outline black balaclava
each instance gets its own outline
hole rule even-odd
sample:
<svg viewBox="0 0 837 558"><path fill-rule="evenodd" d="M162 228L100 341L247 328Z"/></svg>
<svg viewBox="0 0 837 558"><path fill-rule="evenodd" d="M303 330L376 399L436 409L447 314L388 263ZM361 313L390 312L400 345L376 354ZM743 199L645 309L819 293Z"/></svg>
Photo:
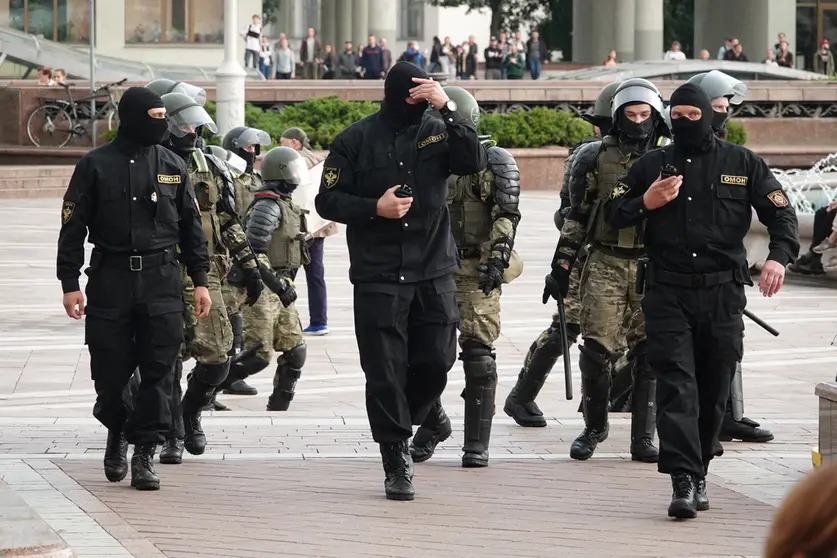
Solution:
<svg viewBox="0 0 837 558"><path fill-rule="evenodd" d="M676 147L687 151L694 151L701 150L712 138L712 125L715 112L712 107L710 99L704 91L695 85L687 83L675 90L671 97L670 104L672 108L685 105L697 107L702 111L701 119L693 121L683 117L676 119L672 118L672 130Z"/></svg>
<svg viewBox="0 0 837 558"><path fill-rule="evenodd" d="M245 174L252 174L254 167L254 165L257 154L256 150L252 151L248 151L242 148L237 149L237 153L246 163Z"/></svg>
<svg viewBox="0 0 837 558"><path fill-rule="evenodd" d="M274 180L272 181L266 181L264 184L265 188L272 190L284 195L291 196L296 189L300 185L292 183L285 180Z"/></svg>
<svg viewBox="0 0 837 558"><path fill-rule="evenodd" d="M656 116L653 110L651 116L641 123L635 123L625 116L623 109L629 106L639 104L645 104L640 102L626 103L619 111L611 129L611 133L618 135L620 146L637 154L642 154L649 150L655 140L655 136L654 132L657 126Z"/></svg>
<svg viewBox="0 0 837 558"><path fill-rule="evenodd" d="M119 102L118 113L120 122L118 136L138 145L145 147L158 144L162 142L166 133L168 124L166 118L160 119L149 116L148 110L156 108L165 108L161 97L148 88L142 87L129 87L122 96Z"/></svg>
<svg viewBox="0 0 837 558"><path fill-rule="evenodd" d="M385 82L385 92L382 110L397 128L401 128L420 123L423 116L430 104L426 101L415 104L409 104L405 101L410 95L409 90L420 85L412 81L412 78L420 78L427 79L428 75L424 70L411 63L402 61L396 63L388 72Z"/></svg>
<svg viewBox="0 0 837 558"><path fill-rule="evenodd" d="M721 139L725 139L727 135L726 123L727 123L729 116L729 112L721 112L713 110L713 116L712 127L713 131L717 137Z"/></svg>

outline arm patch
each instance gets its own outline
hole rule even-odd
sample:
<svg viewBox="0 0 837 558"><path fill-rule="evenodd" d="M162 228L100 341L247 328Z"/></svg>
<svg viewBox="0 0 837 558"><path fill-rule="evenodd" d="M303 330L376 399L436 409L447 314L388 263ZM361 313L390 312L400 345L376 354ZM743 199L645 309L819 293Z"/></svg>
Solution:
<svg viewBox="0 0 837 558"><path fill-rule="evenodd" d="M783 208L789 206L789 200L781 189L779 189L771 192L766 195L767 199L777 208Z"/></svg>
<svg viewBox="0 0 837 558"><path fill-rule="evenodd" d="M75 208L75 203L71 201L64 201L62 207L62 224L66 225L70 220L72 216L73 212Z"/></svg>
<svg viewBox="0 0 837 558"><path fill-rule="evenodd" d="M611 199L617 199L622 197L630 191L630 189L625 183L621 181L617 181L614 188L611 193Z"/></svg>
<svg viewBox="0 0 837 558"><path fill-rule="evenodd" d="M321 184L327 189L331 189L338 183L340 176L341 169L334 167L323 167L322 179Z"/></svg>

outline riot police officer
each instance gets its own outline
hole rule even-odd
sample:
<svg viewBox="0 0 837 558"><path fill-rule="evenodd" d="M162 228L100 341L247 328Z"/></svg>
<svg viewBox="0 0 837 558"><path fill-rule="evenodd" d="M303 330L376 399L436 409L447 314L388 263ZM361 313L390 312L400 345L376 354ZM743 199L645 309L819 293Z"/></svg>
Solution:
<svg viewBox="0 0 837 558"><path fill-rule="evenodd" d="M515 420L518 425L526 427L546 427L546 420L535 400L552 369L563 353L562 335L567 335L568 346L576 342L579 332L579 281L586 257L586 251L582 248L570 275L570 284L568 294L564 301L567 332L562 331L558 311L553 314L551 326L539 335L529 348L516 383L505 400L504 412ZM577 154L582 146L600 140L612 127L611 103L613 95L621 82L611 82L602 89L596 99L593 113L582 117L594 126L595 135L586 137L578 144L571 149L565 164L564 179L561 190L561 207L556 211L555 218L556 227L560 230L571 209L569 185L573 172L586 172L586 168L578 170L575 163Z"/></svg>
<svg viewBox="0 0 837 558"><path fill-rule="evenodd" d="M407 441L412 436L412 424L420 424L443 391L447 374L456 359L456 325L459 320L452 274L459 267L447 207L447 178L452 174L466 176L483 171L487 164L485 151L472 127L467 125L439 83L429 80L424 70L404 61L395 64L386 77L384 99L380 111L348 127L335 137L325 162L316 207L321 218L347 224L347 240L351 265L348 276L354 285L355 332L366 381L367 410L374 441L379 443L386 477L385 486L388 499L413 500L413 465ZM441 119L424 115L429 104L440 111Z"/></svg>
<svg viewBox="0 0 837 558"><path fill-rule="evenodd" d="M609 225L618 229L644 224L646 252L649 260L642 306L645 314L649 362L657 374L657 422L660 440L659 471L672 477L673 497L667 514L677 518L694 518L699 510L710 509L705 480L729 394L731 377L742 355L743 309L747 303L743 285L751 285L743 240L750 227L753 206L770 233L770 251L758 284L764 296L774 296L782 286L785 267L799 252L796 214L781 186L760 157L748 149L717 139L712 131L713 111L709 96L695 84L683 84L672 95L670 104L674 144L643 156L615 186L604 211Z"/></svg>
<svg viewBox="0 0 837 558"><path fill-rule="evenodd" d="M577 163L584 172L574 172L570 185L570 197L574 207L564 224L544 293L557 298L568 293L570 270L581 247L589 244L588 260L581 277L582 291L580 326L583 344L580 348L579 367L581 371L585 428L572 444L570 457L584 461L592 456L598 444L606 439L609 433L608 410L610 399L611 367L616 361L624 336L633 355L634 365L633 401L631 428L631 455L633 460L657 462L657 451L653 444L654 428L654 374L646 358L644 320L640 307L641 293L635 293L637 262L643 251L641 231L635 228L615 229L605 222L602 207L612 191L618 177L646 152L655 148L660 138L668 133L663 116L663 100L657 88L647 80L635 78L624 81L617 89L612 100L613 128L601 142L588 144L578 154Z"/></svg>
<svg viewBox="0 0 837 558"><path fill-rule="evenodd" d="M156 78L144 86L161 96L166 94L175 92L184 94L190 97L200 106L204 106L207 99L206 91L202 88L181 81L177 81L165 78Z"/></svg>
<svg viewBox="0 0 837 558"><path fill-rule="evenodd" d="M463 467L484 467L488 465L488 449L494 411L497 376L493 344L500 335L500 299L502 284L512 280L522 273L522 263L513 248L518 223L521 217L518 206L520 190L520 174L516 162L509 152L492 143L489 137L481 138L488 154L488 167L480 173L464 176L451 176L448 181L448 208L451 215L451 225L460 260L460 267L454 274L456 285L456 299L460 315L459 330L460 359L464 363L465 387L461 394L465 403ZM431 457L437 444L451 435L451 424L439 400L434 407L415 434L410 448L414 462L423 462ZM473 96L461 87L450 86L444 88L449 98L453 100L462 119L476 130L479 119L479 106Z"/></svg>
<svg viewBox="0 0 837 558"><path fill-rule="evenodd" d="M210 263L195 194L183 162L159 145L166 131L166 110L160 96L147 89L132 86L122 96L119 107L120 126L115 140L86 154L77 165L62 203L62 225L58 242L57 275L63 286L65 311L77 320L86 314L85 341L90 352L91 372L98 398L92 414L109 430L104 462L106 478L115 483L127 476L127 443L136 444L131 462L132 486L140 490L156 490L161 485L152 465L156 446L167 438L172 418L170 404L174 368L184 331L181 274L175 249L177 245L193 286L193 301L189 301L197 320L209 314L211 301L206 288ZM94 248L88 270L87 309L77 281L84 261L84 241L88 234ZM123 392L137 365L141 376L132 413L124 402Z"/></svg>

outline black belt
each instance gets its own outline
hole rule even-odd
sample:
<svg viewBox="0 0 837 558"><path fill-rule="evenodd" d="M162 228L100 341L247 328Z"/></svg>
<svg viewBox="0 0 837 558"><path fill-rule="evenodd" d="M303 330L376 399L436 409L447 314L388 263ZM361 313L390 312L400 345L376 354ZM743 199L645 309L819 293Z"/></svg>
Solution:
<svg viewBox="0 0 837 558"><path fill-rule="evenodd" d="M460 259L467 259L480 256L480 248L459 248L457 249Z"/></svg>
<svg viewBox="0 0 837 558"><path fill-rule="evenodd" d="M724 271L706 274L684 274L649 268L648 273L648 283L660 283L689 288L705 288L724 284L735 280L735 272L731 270Z"/></svg>
<svg viewBox="0 0 837 558"><path fill-rule="evenodd" d="M595 243L592 250L601 252L618 258L629 259L636 259L644 254L644 248L627 248L607 245L599 243Z"/></svg>
<svg viewBox="0 0 837 558"><path fill-rule="evenodd" d="M176 256L173 248L161 252L141 254L113 253L109 253L97 250L90 259L96 258L99 266L136 272L147 269L161 266L166 263L175 260Z"/></svg>

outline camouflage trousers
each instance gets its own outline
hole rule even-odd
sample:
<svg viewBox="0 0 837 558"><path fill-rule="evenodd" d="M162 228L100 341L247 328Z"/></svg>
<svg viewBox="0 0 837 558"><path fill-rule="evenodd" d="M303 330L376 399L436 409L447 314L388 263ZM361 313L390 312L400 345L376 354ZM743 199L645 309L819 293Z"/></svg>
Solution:
<svg viewBox="0 0 837 558"><path fill-rule="evenodd" d="M234 288L238 291L236 300L240 301L238 306L242 308L244 336L244 348L246 350L262 341L262 347L257 351L255 356L267 362L271 360L274 351L282 353L304 343L300 318L294 304L284 307L277 295L268 289L264 289L255 305L251 307L244 305L243 301L246 297L246 290L242 288Z"/></svg>
<svg viewBox="0 0 837 558"><path fill-rule="evenodd" d="M632 350L639 343L645 340L645 330L644 315L641 308L642 295L636 293L636 283L637 263L636 259L616 257L601 250L594 249L588 257L581 276L582 291L580 315L581 335L583 339L595 341L612 355L616 356L625 346Z"/></svg>
<svg viewBox="0 0 837 558"><path fill-rule="evenodd" d="M500 289L494 289L487 296L479 288L477 267L480 263L478 258L462 260L460 268L453 274L456 285L456 300L460 314L459 331L459 343L461 348L464 341L469 340L475 341L485 346L493 348L493 343L499 338L501 326L500 317Z"/></svg>
<svg viewBox="0 0 837 558"><path fill-rule="evenodd" d="M228 351L232 348L233 335L222 293L222 283L225 279L228 268L222 257L212 256L207 286L212 303L208 317L197 319L194 315L194 286L191 279L186 273L184 265L182 275L184 286L185 328L184 361L190 357L204 364L222 364L228 360Z"/></svg>

